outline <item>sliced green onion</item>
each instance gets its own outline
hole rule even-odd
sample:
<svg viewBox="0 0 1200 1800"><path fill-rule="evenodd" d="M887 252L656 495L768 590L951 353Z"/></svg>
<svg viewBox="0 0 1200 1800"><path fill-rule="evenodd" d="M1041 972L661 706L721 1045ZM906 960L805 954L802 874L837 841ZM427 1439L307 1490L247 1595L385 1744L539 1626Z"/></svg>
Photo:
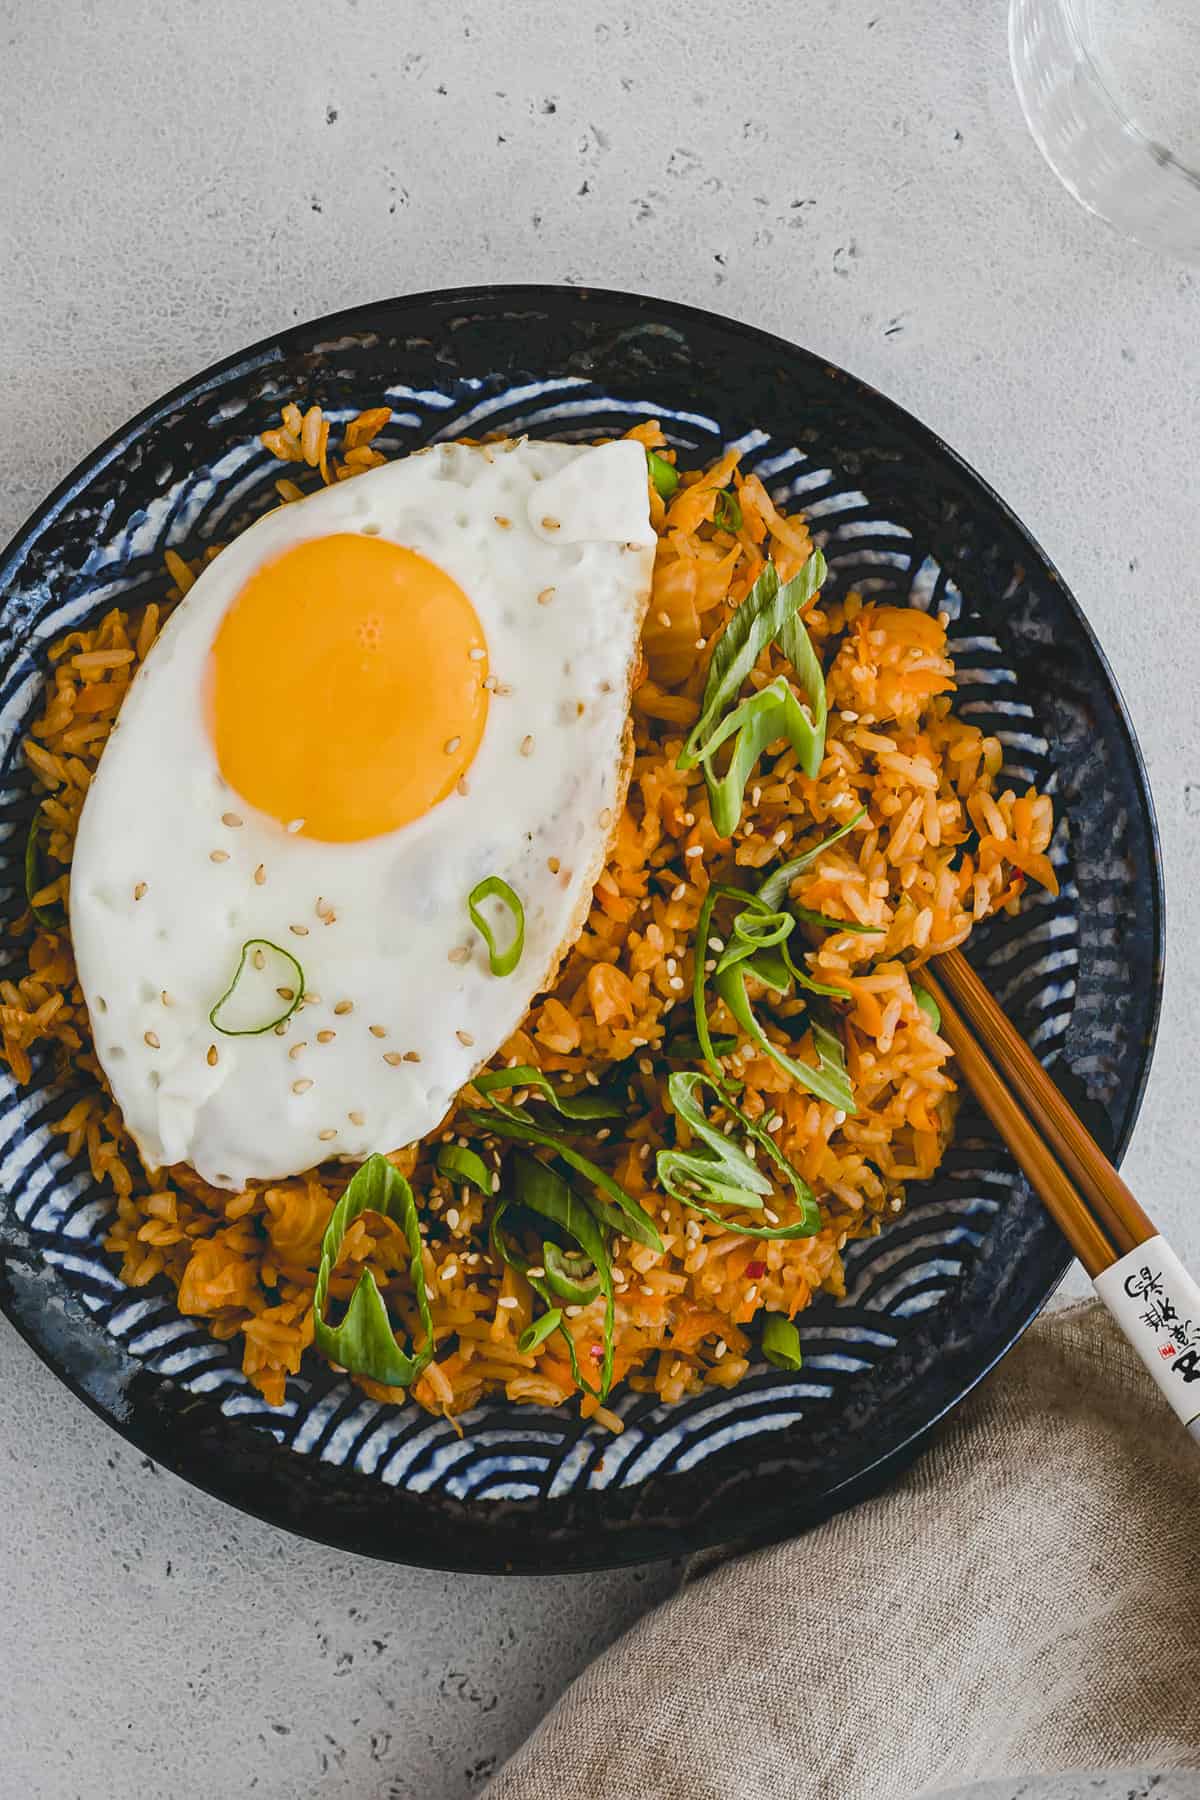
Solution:
<svg viewBox="0 0 1200 1800"><path fill-rule="evenodd" d="M668 1059L692 1061L705 1055L698 1035L684 1033L671 1038L664 1047L663 1053ZM729 1034L719 1034L709 1039L714 1056L721 1059L737 1048L737 1037Z"/></svg>
<svg viewBox="0 0 1200 1800"><path fill-rule="evenodd" d="M717 962L713 982L738 965L743 965L743 975L755 977L777 993L786 993L793 981L807 991L829 997L849 999L847 989L818 982L803 964L793 960L787 940L794 931L796 920L792 913L766 910L756 896L730 887L721 891L728 897L735 897L744 903L745 910L733 918L730 940Z"/></svg>
<svg viewBox="0 0 1200 1800"><path fill-rule="evenodd" d="M798 1329L792 1321L779 1314L770 1314L764 1324L761 1337L762 1353L766 1361L779 1368L794 1371L799 1370L802 1366L801 1344Z"/></svg>
<svg viewBox="0 0 1200 1800"><path fill-rule="evenodd" d="M506 1089L531 1088L566 1119L581 1122L624 1117L624 1105L603 1090L585 1087L575 1095L562 1094L554 1088L543 1072L532 1066L519 1065L511 1068L483 1072L475 1077L472 1084L480 1094L490 1097ZM495 1109L510 1117L526 1117L520 1109L493 1099Z"/></svg>
<svg viewBox="0 0 1200 1800"><path fill-rule="evenodd" d="M862 806L854 816L815 845L790 861L773 870L757 890L757 898L772 910L786 900L792 882L815 862L819 855L845 836L859 824L866 814L866 808Z"/></svg>
<svg viewBox="0 0 1200 1800"><path fill-rule="evenodd" d="M734 533L740 530L743 522L742 510L738 498L732 490L723 489L718 491L713 517L713 523L715 527Z"/></svg>
<svg viewBox="0 0 1200 1800"><path fill-rule="evenodd" d="M784 621L778 636L780 649L794 669L807 700L811 724L812 743L805 757L801 751L803 772L811 778L816 779L823 759L828 715L828 700L824 671L805 626L798 615L794 613Z"/></svg>
<svg viewBox="0 0 1200 1800"><path fill-rule="evenodd" d="M656 1162L658 1178L665 1191L706 1218L744 1236L774 1240L813 1236L820 1228L820 1213L811 1190L775 1145L769 1133L741 1113L721 1081L697 1071L672 1073L667 1084L672 1108L691 1132L693 1141L689 1150L665 1149L658 1152ZM731 1219L717 1207L761 1213L765 1197L775 1192L772 1181L734 1140L709 1122L694 1096L700 1085L712 1089L746 1135L763 1147L789 1184L802 1216L791 1225L755 1226Z"/></svg>
<svg viewBox="0 0 1200 1800"><path fill-rule="evenodd" d="M815 928L835 934L844 934L886 935L886 928L869 926L855 921L849 921L834 917L793 903L790 909L797 919Z"/></svg>
<svg viewBox="0 0 1200 1800"><path fill-rule="evenodd" d="M479 882L468 895L468 909L471 920L486 942L491 971L494 976L503 977L513 973L523 954L525 931L525 917L522 902L510 885L497 875L492 875ZM499 899L511 914L513 921L513 935L505 950L499 950L490 923L478 908L483 900L493 897Z"/></svg>
<svg viewBox="0 0 1200 1800"><path fill-rule="evenodd" d="M388 1386L408 1387L434 1356L433 1326L423 1267L421 1237L416 1205L408 1181L380 1154L371 1155L356 1172L332 1214L323 1239L313 1302L314 1345L331 1361L354 1373ZM398 1343L385 1303L370 1269L362 1270L341 1324L332 1327L324 1317L330 1279L347 1227L366 1210L397 1221L407 1240L412 1281L425 1342L421 1349L403 1350Z"/></svg>
<svg viewBox="0 0 1200 1800"><path fill-rule="evenodd" d="M825 733L817 731L811 715L797 699L786 677L781 674L757 693L743 701L720 721L707 741L701 761L707 783L713 828L720 837L731 838L740 822L747 782L765 749L776 740L785 739L795 751L805 774L812 773L814 761L819 769ZM727 767L721 776L714 771L712 759L717 749L732 737L733 747Z"/></svg>
<svg viewBox="0 0 1200 1800"><path fill-rule="evenodd" d="M288 1019L301 1003L305 989L305 977L300 963L290 952L268 940L257 938L243 943L237 968L229 985L209 1013L209 1022L216 1031L226 1036L262 1035ZM249 960L253 974L262 974L261 982L251 978L242 983ZM268 972L266 958L267 952L279 959L273 971ZM224 1022L217 1016L224 1011Z"/></svg>
<svg viewBox="0 0 1200 1800"><path fill-rule="evenodd" d="M518 1351L524 1355L530 1354L536 1349L562 1325L563 1314L560 1308L554 1308L543 1313L520 1334L517 1345Z"/></svg>
<svg viewBox="0 0 1200 1800"><path fill-rule="evenodd" d="M603 1362L599 1387L593 1387L580 1370L574 1340L560 1312L557 1327L565 1338L573 1377L583 1390L602 1400L608 1396L612 1380L615 1301L611 1267L603 1235L590 1210L556 1171L532 1157L519 1153L513 1159L513 1188L494 1212L489 1236L493 1253L521 1273L553 1312L553 1296L545 1276L532 1273L532 1266L508 1240L503 1226L511 1206L522 1207L554 1224L574 1241L594 1266L605 1301Z"/></svg>
<svg viewBox="0 0 1200 1800"><path fill-rule="evenodd" d="M595 1268L584 1254L565 1251L548 1239L542 1244L543 1264L547 1283L557 1297L569 1304L587 1305L600 1293L600 1283Z"/></svg>
<svg viewBox="0 0 1200 1800"><path fill-rule="evenodd" d="M44 820L40 804L31 822L26 842L24 858L24 883L27 902L36 922L47 929L61 929L65 919L57 910L46 906L35 904L34 897L44 884L40 874L39 840Z"/></svg>
<svg viewBox="0 0 1200 1800"><path fill-rule="evenodd" d="M745 989L748 964L740 964L714 979L714 987L741 1028L797 1085L839 1110L852 1114L857 1111L840 1041L834 1034L810 1019L813 1041L818 1057L818 1067L796 1060L771 1040L755 1015Z"/></svg>
<svg viewBox="0 0 1200 1800"><path fill-rule="evenodd" d="M826 563L820 551L814 551L797 575L781 586L773 563L768 563L720 636L710 662L700 717L676 763L680 769L703 765L714 827L722 837L730 837L740 821L746 781L761 755L771 742L784 737L792 746L805 774L815 779L823 759L827 716L827 694L822 666L798 614L815 595L826 575ZM763 649L776 638L798 677L807 704L802 705L783 675L737 705L736 697ZM712 762L717 750L731 738L734 742L726 771L718 778ZM740 525L740 508L734 499L722 493L729 519L734 508Z"/></svg>
<svg viewBox="0 0 1200 1800"><path fill-rule="evenodd" d="M675 467L664 458L652 450L647 449L646 454L649 476L656 490L662 499L669 500L679 487L680 477Z"/></svg>
<svg viewBox="0 0 1200 1800"><path fill-rule="evenodd" d="M719 723L732 704L765 646L777 636L784 623L813 597L826 577L826 563L820 551L814 551L797 575L781 587L774 563L767 563L753 587L735 611L715 647L710 661L700 716L676 764L681 769L695 768L710 751L710 741Z"/></svg>
<svg viewBox="0 0 1200 1800"><path fill-rule="evenodd" d="M762 1048L798 1085L848 1114L856 1111L840 1040L830 1031L812 1022L813 1039L818 1055L818 1068L794 1060L768 1039L751 1006L744 985L749 973L779 992L786 992L796 968L769 948L726 967L718 977L714 971L714 986L744 1033ZM699 952L694 956L693 1001L697 1035L704 1061L719 1077L721 1072L708 1021L704 956ZM717 901L728 897L761 910L766 883L755 897L735 888L714 884L704 897L696 929L696 944L706 946Z"/></svg>
<svg viewBox="0 0 1200 1800"><path fill-rule="evenodd" d="M453 1144L440 1146L436 1162L437 1171L455 1182L464 1183L474 1187L483 1195L490 1198L493 1191L491 1173L479 1155L469 1148Z"/></svg>
<svg viewBox="0 0 1200 1800"><path fill-rule="evenodd" d="M912 983L913 996L918 1007L925 1016L935 1032L939 1032L941 1025L941 1013L937 1003L930 992L920 984Z"/></svg>
<svg viewBox="0 0 1200 1800"><path fill-rule="evenodd" d="M565 1142L562 1135L538 1125L519 1109L495 1107L487 1110L471 1109L465 1114L468 1121L477 1128L512 1141L551 1149L566 1164L601 1190L601 1195L589 1197L589 1205L596 1218L617 1232L662 1254L664 1248L661 1237L649 1215L636 1199L625 1192L610 1174Z"/></svg>

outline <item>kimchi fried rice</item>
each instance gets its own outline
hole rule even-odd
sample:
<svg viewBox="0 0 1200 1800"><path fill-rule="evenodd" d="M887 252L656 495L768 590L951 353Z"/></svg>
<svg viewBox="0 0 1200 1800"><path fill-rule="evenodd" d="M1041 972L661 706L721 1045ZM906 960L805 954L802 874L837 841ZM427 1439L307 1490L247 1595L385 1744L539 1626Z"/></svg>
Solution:
<svg viewBox="0 0 1200 1800"><path fill-rule="evenodd" d="M559 1093L616 1092L621 1117L572 1123L572 1143L648 1213L663 1247L605 1232L612 1295L585 1283L539 1340L545 1244L506 1258L488 1228L522 1148L479 1121L489 1095L468 1087L435 1135L388 1158L411 1183L420 1215L420 1269L399 1221L372 1210L353 1218L336 1248L328 1294L336 1311L370 1270L398 1332L430 1357L409 1390L354 1377L370 1396L454 1416L490 1394L553 1407L577 1396L583 1415L618 1431L622 1421L604 1402L617 1381L674 1403L708 1385L734 1387L757 1356L765 1319L792 1320L820 1294L844 1294L843 1251L903 1209L907 1185L934 1175L951 1134L955 1092L950 1049L912 972L929 956L965 941L976 921L1017 904L1027 879L1057 888L1047 851L1054 825L1049 797L1002 787L1002 744L955 714L946 616L871 602L855 592L810 604L802 619L825 672L829 719L819 769L811 778L786 740L771 743L751 773L733 837L717 836L704 767L679 767L680 752L699 717L712 650L770 559L784 584L803 568L813 548L802 514L783 515L731 450L705 471L681 471L653 421L630 433L651 452L650 508L659 541L632 718L636 751L627 802L585 926L558 973L491 1067L537 1070ZM232 1194L209 1186L186 1166L146 1171L102 1078L63 920L79 811L128 687L171 609L218 548L191 562L170 551L162 601L107 615L55 643L44 702L24 747L39 793L31 903L11 927L26 959L22 977L0 983L2 1052L17 1081L29 1082L38 1046L50 1046L68 1099L54 1128L114 1198L105 1244L130 1287L168 1279L180 1310L223 1340L241 1339L243 1371L276 1406L314 1339L314 1291L333 1208L353 1172L338 1162ZM775 991L752 976L746 990L768 1041L797 1064L815 1067L818 1020L834 1035L855 1111L805 1090L710 988L705 1003L722 1088L696 1095L727 1134L755 1127L761 1166L764 1133L815 1197L814 1231L782 1237L800 1203L781 1181L756 1215L725 1214L660 1179L658 1153L698 1145L667 1084L681 1070L704 1068L692 1004L725 953L729 921L718 904L699 943L702 908L712 886L752 890L776 867L822 845L786 889L798 923L790 947L809 984ZM348 423L336 448L321 409L289 406L262 442L300 477L277 482L282 504L301 498L304 481L341 481L385 460L374 441L390 416L381 406ZM481 1156L491 1192L438 1168L446 1144ZM742 690L748 697L789 668L777 644L767 644ZM430 1300L431 1341L416 1305L417 1276ZM613 1383L596 1382L608 1336Z"/></svg>

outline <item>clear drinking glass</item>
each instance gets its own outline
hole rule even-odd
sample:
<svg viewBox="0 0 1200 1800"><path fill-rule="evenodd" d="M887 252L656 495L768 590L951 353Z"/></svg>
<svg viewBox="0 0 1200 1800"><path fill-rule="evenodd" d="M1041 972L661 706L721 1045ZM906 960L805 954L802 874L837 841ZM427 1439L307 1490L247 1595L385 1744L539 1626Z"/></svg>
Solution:
<svg viewBox="0 0 1200 1800"><path fill-rule="evenodd" d="M1010 0L1009 48L1016 88L1032 135L1052 169L1078 201L1130 237L1148 246L1200 262L1200 0Z"/></svg>

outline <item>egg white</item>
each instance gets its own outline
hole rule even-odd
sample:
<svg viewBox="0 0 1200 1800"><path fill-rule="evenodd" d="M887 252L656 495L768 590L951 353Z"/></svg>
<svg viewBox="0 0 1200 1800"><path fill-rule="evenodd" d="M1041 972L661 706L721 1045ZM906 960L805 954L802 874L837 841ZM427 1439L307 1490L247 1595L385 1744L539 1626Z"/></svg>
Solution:
<svg viewBox="0 0 1200 1800"><path fill-rule="evenodd" d="M436 1127L457 1091L514 1030L582 924L628 778L628 700L654 560L643 451L634 441L591 448L527 442L476 448L446 445L388 465L264 517L212 562L171 618L130 689L83 808L72 868L70 915L75 955L100 1060L130 1132L149 1167L186 1163L220 1188L297 1173L332 1155L356 1159L416 1141ZM220 774L205 715L207 661L223 615L253 571L299 541L341 531L380 534L440 564L474 603L498 684L467 786L403 829L359 843L322 843L289 833L238 796ZM307 998L280 1035L222 1036L208 1019L252 937L278 944L301 961ZM497 978L467 913L467 893L487 875L501 875L523 900L526 948L515 974Z"/></svg>

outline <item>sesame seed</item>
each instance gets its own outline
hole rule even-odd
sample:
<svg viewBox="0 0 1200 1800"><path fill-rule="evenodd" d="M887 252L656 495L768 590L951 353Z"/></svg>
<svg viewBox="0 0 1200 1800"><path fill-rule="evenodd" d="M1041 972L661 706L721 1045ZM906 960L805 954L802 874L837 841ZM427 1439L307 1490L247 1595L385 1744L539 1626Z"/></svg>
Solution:
<svg viewBox="0 0 1200 1800"><path fill-rule="evenodd" d="M384 1054L383 1060L390 1066L398 1066L405 1060L400 1053L392 1051Z"/></svg>
<svg viewBox="0 0 1200 1800"><path fill-rule="evenodd" d="M589 1086L598 1087L600 1084L600 1078L594 1071L588 1070L585 1074L585 1079Z"/></svg>
<svg viewBox="0 0 1200 1800"><path fill-rule="evenodd" d="M257 885L264 885L266 878L265 866L260 863L255 869L253 879Z"/></svg>
<svg viewBox="0 0 1200 1800"><path fill-rule="evenodd" d="M486 655L486 651L480 647L474 647L468 651L469 660L476 661L481 661L485 659Z"/></svg>
<svg viewBox="0 0 1200 1800"><path fill-rule="evenodd" d="M499 1193L501 1185L501 1180L498 1172L493 1172L491 1179L491 1189L493 1194Z"/></svg>
<svg viewBox="0 0 1200 1800"><path fill-rule="evenodd" d="M653 1073L653 1064L650 1058L644 1057L639 1060L638 1067L640 1072L644 1075L648 1076Z"/></svg>
<svg viewBox="0 0 1200 1800"><path fill-rule="evenodd" d="M707 645L707 638L702 636L695 641L695 648L698 650L703 650Z"/></svg>
<svg viewBox="0 0 1200 1800"><path fill-rule="evenodd" d="M156 1050L160 1048L160 1041L157 1035L152 1031L147 1030L144 1034L144 1041L148 1047Z"/></svg>
<svg viewBox="0 0 1200 1800"><path fill-rule="evenodd" d="M672 902L677 902L685 896L687 889L686 884L681 882L673 889L670 897Z"/></svg>
<svg viewBox="0 0 1200 1800"><path fill-rule="evenodd" d="M242 817L232 812L225 812L222 816L222 822L226 827L233 828L237 828L242 826L244 821Z"/></svg>
<svg viewBox="0 0 1200 1800"><path fill-rule="evenodd" d="M669 613L664 610L659 610L656 615L657 621L662 628L669 628L671 624L671 618Z"/></svg>
<svg viewBox="0 0 1200 1800"><path fill-rule="evenodd" d="M833 1118L833 1123L835 1127L839 1127L844 1124L847 1116L843 1110L834 1111Z"/></svg>
<svg viewBox="0 0 1200 1800"><path fill-rule="evenodd" d="M444 1281L449 1281L454 1279L458 1273L458 1265L456 1261L446 1263L440 1273L440 1279Z"/></svg>
<svg viewBox="0 0 1200 1800"><path fill-rule="evenodd" d="M843 721L849 723L853 723L858 721L859 715L857 711L847 710L842 710L840 716Z"/></svg>
<svg viewBox="0 0 1200 1800"><path fill-rule="evenodd" d="M545 1277L545 1268L539 1265L537 1266L532 1266L528 1269L527 1274L530 1278L537 1279L541 1279Z"/></svg>
<svg viewBox="0 0 1200 1800"><path fill-rule="evenodd" d="M342 1000L335 1004L333 1010L336 1015L343 1016L353 1011L354 1003L350 1000Z"/></svg>
<svg viewBox="0 0 1200 1800"><path fill-rule="evenodd" d="M544 516L541 521L542 526L545 530L552 531L557 531L560 527L560 521L549 516Z"/></svg>
<svg viewBox="0 0 1200 1800"><path fill-rule="evenodd" d="M470 949L466 946L459 945L450 950L447 960L453 964L463 964L467 962L470 956Z"/></svg>
<svg viewBox="0 0 1200 1800"><path fill-rule="evenodd" d="M780 847L786 842L788 834L786 828L781 827L772 835L772 842L775 846Z"/></svg>
<svg viewBox="0 0 1200 1800"><path fill-rule="evenodd" d="M167 990L161 990L160 999L162 1005L167 1006L171 1005L171 1000Z"/></svg>
<svg viewBox="0 0 1200 1800"><path fill-rule="evenodd" d="M296 1060L299 1056L307 1047L306 1041L299 1041L290 1048L288 1053L290 1059Z"/></svg>
<svg viewBox="0 0 1200 1800"><path fill-rule="evenodd" d="M254 968L261 970L265 965L265 955L262 949L258 948L253 952L252 963Z"/></svg>
<svg viewBox="0 0 1200 1800"><path fill-rule="evenodd" d="M502 682L498 682L495 691L498 696L507 696L512 694L513 688L511 684Z"/></svg>
<svg viewBox="0 0 1200 1800"><path fill-rule="evenodd" d="M762 791L760 786L755 785L751 794L751 803L752 807L757 807L760 803Z"/></svg>
<svg viewBox="0 0 1200 1800"><path fill-rule="evenodd" d="M640 1290L643 1295L647 1297L655 1297L655 1292L654 1288L646 1284L642 1284Z"/></svg>
<svg viewBox="0 0 1200 1800"><path fill-rule="evenodd" d="M511 520L505 516L499 515L494 515L494 519L498 526L504 529L511 529Z"/></svg>
<svg viewBox="0 0 1200 1800"><path fill-rule="evenodd" d="M336 1128L328 1128L321 1130L318 1134L318 1140L327 1142L332 1140L337 1136L337 1132Z"/></svg>
<svg viewBox="0 0 1200 1800"><path fill-rule="evenodd" d="M148 890L148 884L142 880L136 884L133 890L133 898L135 902L140 901Z"/></svg>
<svg viewBox="0 0 1200 1800"><path fill-rule="evenodd" d="M348 1121L357 1126L362 1126L365 1122L365 1114L360 1111L353 1110L347 1113Z"/></svg>
<svg viewBox="0 0 1200 1800"><path fill-rule="evenodd" d="M490 675L483 680L482 686L485 691L494 692L498 684L497 677Z"/></svg>
<svg viewBox="0 0 1200 1800"><path fill-rule="evenodd" d="M673 991L681 991L685 988L685 983L682 977L676 976L670 979L669 986Z"/></svg>
<svg viewBox="0 0 1200 1800"><path fill-rule="evenodd" d="M307 926L294 923L290 925L289 929L293 935L302 937L309 935L309 929Z"/></svg>
<svg viewBox="0 0 1200 1800"><path fill-rule="evenodd" d="M518 1301L516 1297L510 1296L500 1296L497 1301L498 1307L506 1309L515 1309L518 1305Z"/></svg>
<svg viewBox="0 0 1200 1800"><path fill-rule="evenodd" d="M677 974L678 964L676 958L672 957L666 958L666 971L669 977Z"/></svg>
<svg viewBox="0 0 1200 1800"><path fill-rule="evenodd" d="M447 1209L445 1216L448 1228L452 1231L456 1231L460 1223L460 1212L455 1208L452 1207Z"/></svg>
<svg viewBox="0 0 1200 1800"><path fill-rule="evenodd" d="M209 860L215 864L220 864L230 860L229 853L223 850L214 850L209 853Z"/></svg>
<svg viewBox="0 0 1200 1800"><path fill-rule="evenodd" d="M543 606L549 604L556 592L555 587L551 586L540 591L537 597L538 604Z"/></svg>
<svg viewBox="0 0 1200 1800"><path fill-rule="evenodd" d="M473 1046L475 1041L473 1036L463 1030L459 1029L455 1034L459 1042L464 1046L469 1047Z"/></svg>
<svg viewBox="0 0 1200 1800"><path fill-rule="evenodd" d="M303 1078L296 1081L292 1084L292 1092L297 1095L302 1094L311 1089L314 1084L311 1078Z"/></svg>
<svg viewBox="0 0 1200 1800"><path fill-rule="evenodd" d="M453 736L447 739L444 746L445 754L452 755L460 748L462 741L461 736Z"/></svg>
<svg viewBox="0 0 1200 1800"><path fill-rule="evenodd" d="M704 852L703 845L696 845L688 848L685 852L685 859L690 859L702 856Z"/></svg>
<svg viewBox="0 0 1200 1800"><path fill-rule="evenodd" d="M369 1030L372 1035L378 1038L386 1037L387 1033L386 1027L376 1024L369 1025Z"/></svg>
<svg viewBox="0 0 1200 1800"><path fill-rule="evenodd" d="M287 1033L289 1021L283 1020L276 1024L274 1028L274 1034L281 1037Z"/></svg>
<svg viewBox="0 0 1200 1800"><path fill-rule="evenodd" d="M299 832L304 828L305 821L302 817L291 821L287 824L286 829L289 834L295 834Z"/></svg>
<svg viewBox="0 0 1200 1800"><path fill-rule="evenodd" d="M532 754L534 747L534 739L532 735L526 735L523 739L520 746L520 752L522 756L528 757Z"/></svg>
<svg viewBox="0 0 1200 1800"><path fill-rule="evenodd" d="M467 778L464 776L459 778L456 784L456 791L460 797L466 797L469 792L469 784Z"/></svg>
<svg viewBox="0 0 1200 1800"><path fill-rule="evenodd" d="M752 1284L746 1291L745 1296L746 1301L751 1302L757 1298L758 1292L758 1288L756 1284Z"/></svg>
<svg viewBox="0 0 1200 1800"><path fill-rule="evenodd" d="M720 1361L727 1353L728 1347L724 1339L719 1339L716 1344L714 1350L714 1360Z"/></svg>
<svg viewBox="0 0 1200 1800"><path fill-rule="evenodd" d="M725 946L725 941L721 938L717 936L710 936L707 941L709 948L718 953L724 950Z"/></svg>
<svg viewBox="0 0 1200 1800"><path fill-rule="evenodd" d="M409 1063L418 1063L422 1060L421 1055L417 1050L410 1050L404 1053L403 1060Z"/></svg>
<svg viewBox="0 0 1200 1800"><path fill-rule="evenodd" d="M610 808L605 808L599 813L598 822L602 829L606 829L612 824L612 812Z"/></svg>
<svg viewBox="0 0 1200 1800"><path fill-rule="evenodd" d="M216 1066L218 1059L218 1053L216 1045L210 1045L206 1055L206 1059L209 1066Z"/></svg>
<svg viewBox="0 0 1200 1800"><path fill-rule="evenodd" d="M334 1041L337 1035L335 1031L331 1029L325 1029L320 1031L316 1035L316 1042L324 1044Z"/></svg>
<svg viewBox="0 0 1200 1800"><path fill-rule="evenodd" d="M779 1215L772 1210L764 1207L764 1216L770 1225L777 1225L779 1222Z"/></svg>

